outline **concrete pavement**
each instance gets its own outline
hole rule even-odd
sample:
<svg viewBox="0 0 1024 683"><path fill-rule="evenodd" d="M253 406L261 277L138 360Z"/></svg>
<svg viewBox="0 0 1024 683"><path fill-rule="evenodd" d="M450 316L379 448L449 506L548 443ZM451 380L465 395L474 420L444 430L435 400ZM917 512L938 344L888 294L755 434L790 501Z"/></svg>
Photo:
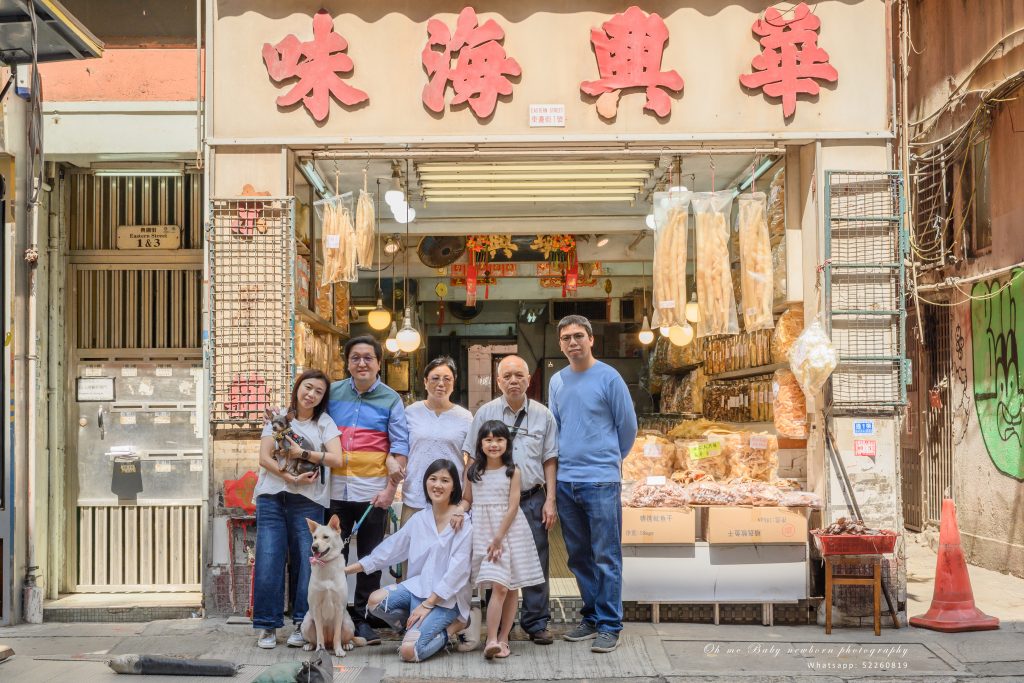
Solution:
<svg viewBox="0 0 1024 683"><path fill-rule="evenodd" d="M397 659L397 641L386 641L383 646L356 649L341 661L335 681L412 683L429 680L494 681L578 681L686 683L722 683L741 680L768 683L872 683L915 681L938 683L961 681L1024 683L1024 580L971 567L972 581L980 607L1003 620L1000 631L948 634L910 628L885 628L878 638L867 628L837 628L827 637L820 626L716 626L705 624L628 624L618 651L603 656L590 653L588 643L557 642L549 647L522 641L513 642L511 658L487 663L478 652L440 655L422 664L404 664ZM0 646L10 646L17 654L0 665L0 681L74 681L80 683L121 680L103 664L112 654L145 653L229 659L244 666L234 681L250 681L273 662L305 658L306 653L282 645L269 651L256 649L252 628L213 618L129 624L62 624L24 625L0 630ZM924 612L930 602L935 557L925 544L908 543L909 614ZM146 677L146 683L197 679Z"/></svg>

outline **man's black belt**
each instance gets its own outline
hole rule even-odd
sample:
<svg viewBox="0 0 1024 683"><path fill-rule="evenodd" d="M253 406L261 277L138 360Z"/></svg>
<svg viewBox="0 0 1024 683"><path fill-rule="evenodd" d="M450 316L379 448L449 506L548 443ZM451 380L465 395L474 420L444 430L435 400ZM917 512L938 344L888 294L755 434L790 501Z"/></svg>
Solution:
<svg viewBox="0 0 1024 683"><path fill-rule="evenodd" d="M521 500L529 497L545 489L543 484L539 484L530 489L521 492Z"/></svg>

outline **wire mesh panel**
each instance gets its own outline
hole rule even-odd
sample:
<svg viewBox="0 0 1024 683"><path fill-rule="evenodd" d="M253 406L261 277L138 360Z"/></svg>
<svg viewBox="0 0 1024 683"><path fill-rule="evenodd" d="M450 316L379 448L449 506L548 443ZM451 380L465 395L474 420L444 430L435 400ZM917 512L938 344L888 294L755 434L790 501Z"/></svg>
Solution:
<svg viewBox="0 0 1024 683"><path fill-rule="evenodd" d="M905 313L904 264L907 242L903 221L904 202L902 176L897 172L864 172L826 171L826 243L825 284L830 333L840 356L840 363L832 377L832 402L835 410L856 412L903 405L906 400L905 373Z"/></svg>
<svg viewBox="0 0 1024 683"><path fill-rule="evenodd" d="M262 198L212 199L209 239L211 310L211 423L260 426L264 407L286 405L294 370L294 200L290 198Z"/></svg>

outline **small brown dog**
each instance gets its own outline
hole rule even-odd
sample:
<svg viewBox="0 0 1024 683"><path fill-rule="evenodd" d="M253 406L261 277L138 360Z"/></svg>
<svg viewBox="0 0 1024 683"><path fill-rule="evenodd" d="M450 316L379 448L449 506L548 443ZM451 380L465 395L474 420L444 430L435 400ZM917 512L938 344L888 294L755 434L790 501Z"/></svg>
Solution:
<svg viewBox="0 0 1024 683"><path fill-rule="evenodd" d="M291 421L295 416L295 412L290 410L285 413L276 413L270 421L273 431L273 436L276 442L275 456L283 471L296 476L302 475L306 473L318 471L320 466L311 462L295 458L289 458L288 453L291 443L298 445L301 449L308 451L313 450L312 445L301 435L295 432L291 426Z"/></svg>

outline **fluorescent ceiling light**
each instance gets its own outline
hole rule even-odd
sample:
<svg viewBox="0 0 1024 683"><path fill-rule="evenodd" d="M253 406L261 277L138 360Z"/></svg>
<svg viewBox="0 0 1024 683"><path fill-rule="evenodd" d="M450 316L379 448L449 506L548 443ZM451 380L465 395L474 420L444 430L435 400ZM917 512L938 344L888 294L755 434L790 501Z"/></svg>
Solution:
<svg viewBox="0 0 1024 683"><path fill-rule="evenodd" d="M649 174L641 172L607 173L588 173L568 172L560 173L544 172L542 173L530 173L470 174L437 173L421 174L420 178L421 182L445 180L449 181L474 180L572 180L619 180L633 178L640 180L648 178Z"/></svg>
<svg viewBox="0 0 1024 683"><path fill-rule="evenodd" d="M774 165L776 160L772 158L768 158L753 172L752 176L747 177L740 185L737 192L742 192L752 185L753 182Z"/></svg>
<svg viewBox="0 0 1024 683"><path fill-rule="evenodd" d="M428 181L424 182L420 185L424 191L444 189L508 188L579 188L583 187L639 189L643 187L644 183L638 180L607 181L541 181L537 182L523 181L473 182L448 182Z"/></svg>
<svg viewBox="0 0 1024 683"><path fill-rule="evenodd" d="M179 177L183 175L183 170L167 169L156 169L148 170L139 168L127 169L108 168L106 169L99 169L94 172L94 175L100 177L137 177L141 176L158 177Z"/></svg>
<svg viewBox="0 0 1024 683"><path fill-rule="evenodd" d="M333 196L333 193L328 190L324 181L320 175L313 161L309 160L300 165L300 169L303 175L321 197L327 198Z"/></svg>
<svg viewBox="0 0 1024 683"><path fill-rule="evenodd" d="M436 164L432 163L417 165L417 170L420 174L434 172L461 172L466 171L503 173L507 172L565 171L589 171L600 170L613 172L618 171L651 171L656 166L652 163L620 163L597 162L588 164L582 163L572 163L553 162L540 164L491 164L469 163Z"/></svg>
<svg viewBox="0 0 1024 683"><path fill-rule="evenodd" d="M459 189L443 190L434 190L424 193L430 198L436 198L452 196L525 196L534 195L538 196L563 195L567 193L567 188L561 189L478 189L463 190ZM613 188L568 188L573 194L596 195L615 193L638 192L636 190Z"/></svg>
<svg viewBox="0 0 1024 683"><path fill-rule="evenodd" d="M603 247L608 244L609 240L609 236L602 234L596 236L596 245L598 248Z"/></svg>
<svg viewBox="0 0 1024 683"><path fill-rule="evenodd" d="M484 196L480 197L430 197L425 200L431 203L481 203L504 202L632 202L636 199L634 195L606 195L602 196L582 195L507 197Z"/></svg>

